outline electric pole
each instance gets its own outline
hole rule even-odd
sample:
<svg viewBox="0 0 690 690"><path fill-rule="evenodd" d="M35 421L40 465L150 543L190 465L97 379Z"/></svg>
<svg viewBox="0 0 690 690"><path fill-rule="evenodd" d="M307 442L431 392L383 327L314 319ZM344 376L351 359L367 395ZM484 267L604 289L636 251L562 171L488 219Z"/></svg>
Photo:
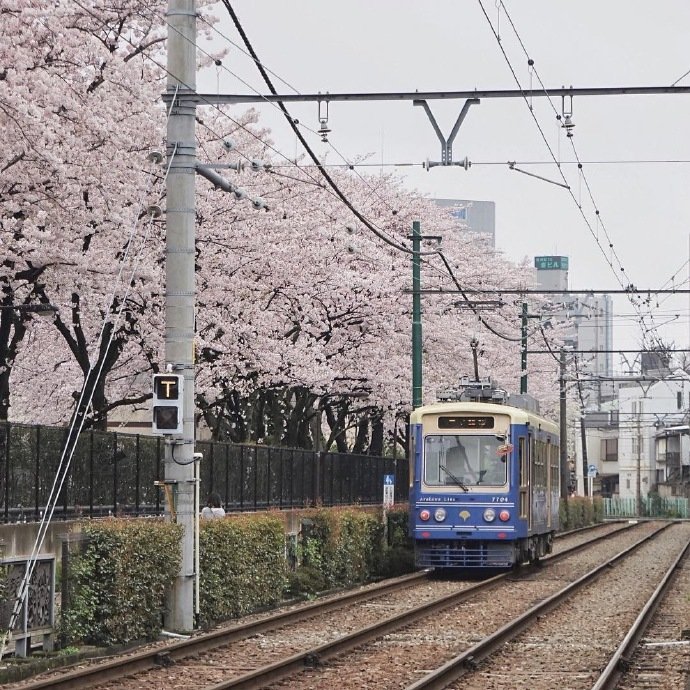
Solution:
<svg viewBox="0 0 690 690"><path fill-rule="evenodd" d="M527 394L527 336L528 332L527 330L528 306L526 302L522 302L521 325L521 366L520 389L520 394Z"/></svg>
<svg viewBox="0 0 690 690"><path fill-rule="evenodd" d="M637 514L639 518L643 515L642 507L641 476L642 444L641 417L642 400L641 400L636 404L638 405L637 414L637 452L636 475L636 498Z"/></svg>
<svg viewBox="0 0 690 690"><path fill-rule="evenodd" d="M412 405L414 410L422 405L422 334L421 311L421 297L420 293L421 281L421 262L420 258L421 236L421 225L419 221L414 221L412 231L412 279L413 301L412 326Z"/></svg>
<svg viewBox="0 0 690 690"><path fill-rule="evenodd" d="M562 500L567 501L568 497L568 488L569 470L568 466L567 421L566 417L567 413L566 406L566 355L565 350L561 347L560 352L559 398L560 406L560 495Z"/></svg>
<svg viewBox="0 0 690 690"><path fill-rule="evenodd" d="M195 135L195 99L190 97L196 92L196 13L195 0L169 0L167 13L168 31L167 86L166 95L171 99L167 130L167 150L169 169L166 185L166 275L165 308L165 369L184 376L182 437L166 438L164 465L165 483L171 485L172 505L166 507L166 520L174 520L183 527L181 567L168 600L165 624L168 629L176 631L191 631L194 626L194 553L195 504L194 467L194 363L193 359L195 284L195 174L196 158Z"/></svg>

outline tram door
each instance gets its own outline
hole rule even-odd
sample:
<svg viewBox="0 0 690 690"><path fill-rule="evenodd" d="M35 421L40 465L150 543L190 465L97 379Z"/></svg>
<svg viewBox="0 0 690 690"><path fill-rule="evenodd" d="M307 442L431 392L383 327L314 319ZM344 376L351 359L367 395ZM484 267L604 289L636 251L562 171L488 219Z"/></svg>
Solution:
<svg viewBox="0 0 690 690"><path fill-rule="evenodd" d="M546 458L545 458L547 477L546 488L547 514L547 528L551 530L553 517L552 511L553 507L552 502L552 494L554 482L555 481L553 463L553 455L554 447L552 444L550 439L548 439L546 445Z"/></svg>
<svg viewBox="0 0 690 690"><path fill-rule="evenodd" d="M519 484L519 518L528 520L528 527L531 531L532 526L531 507L531 502L529 494L530 478L530 445L526 436L519 436L518 441Z"/></svg>

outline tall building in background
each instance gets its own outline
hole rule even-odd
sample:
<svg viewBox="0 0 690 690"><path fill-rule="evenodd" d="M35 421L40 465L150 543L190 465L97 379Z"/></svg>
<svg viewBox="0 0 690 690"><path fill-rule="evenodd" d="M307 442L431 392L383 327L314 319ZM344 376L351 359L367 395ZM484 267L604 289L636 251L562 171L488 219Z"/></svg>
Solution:
<svg viewBox="0 0 690 690"><path fill-rule="evenodd" d="M495 249L495 202L489 201L480 201L456 199L434 199L433 202L440 206L449 208L451 216L457 219L459 225L466 227L470 231L485 235L490 236L490 244L491 248Z"/></svg>
<svg viewBox="0 0 690 690"><path fill-rule="evenodd" d="M572 327L566 337L566 345L579 352L580 370L589 380L585 387L589 393L588 408L595 410L600 409L602 403L612 399L614 395L614 387L611 379L613 370L612 343L612 301L609 295L567 295L569 259L565 256L536 256L535 263L538 289L564 291L563 294L554 293L546 296L553 304L553 312L556 319L572 322Z"/></svg>

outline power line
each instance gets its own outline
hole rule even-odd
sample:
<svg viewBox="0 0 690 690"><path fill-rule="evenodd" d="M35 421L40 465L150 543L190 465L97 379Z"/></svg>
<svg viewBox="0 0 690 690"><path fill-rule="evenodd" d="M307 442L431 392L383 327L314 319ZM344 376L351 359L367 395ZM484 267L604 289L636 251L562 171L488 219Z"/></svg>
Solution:
<svg viewBox="0 0 690 690"><path fill-rule="evenodd" d="M531 98L536 94L531 90L527 92L523 89L508 55L484 7L482 0L477 0L516 83L520 87L522 96L549 152L558 167L558 171L566 186L568 192L580 213L603 256L613 272L617 282L624 288L619 273L615 271L611 260L606 256L606 252L583 210L581 203L577 200L565 177L532 107L527 98L528 93ZM530 56L508 11L503 0L498 0L503 8L520 45L527 59L530 71L536 75L543 92L556 115L557 120L561 122L561 116L553 104L552 95L570 96L571 100L575 93L564 89L547 91L534 65L534 61ZM616 260L621 273L627 278L628 284L632 285L618 256L599 211L572 137L572 132L569 137L572 149L577 160L579 173L584 181L595 212L597 227L600 225L609 244L609 249L612 255ZM645 321L640 308L629 298L634 308L639 310L643 325ZM643 341L649 331L645 331L642 336ZM655 339L661 344L658 334ZM653 324L653 315L649 315Z"/></svg>
<svg viewBox="0 0 690 690"><path fill-rule="evenodd" d="M477 288L469 288L461 290L469 294L502 294L507 295L554 294L559 295L570 294L595 296L599 294L617 294L640 295L673 294L690 294L690 289L677 289L673 288L661 289L640 289L636 288L614 289L600 289L574 290L526 288L508 288L504 289L496 288L487 289ZM440 293L455 294L460 290L434 289L422 289L421 294L435 294Z"/></svg>
<svg viewBox="0 0 690 690"><path fill-rule="evenodd" d="M387 200L379 194L373 184L357 171L351 161L327 138L322 138L322 142L326 143L344 162L342 167L354 171L361 181L364 182L383 204L387 206L391 211L397 211ZM236 73L229 68L220 60L216 60L216 65L220 67L235 78L260 95L258 90L253 87L246 81ZM247 51L241 51L246 55L252 58L257 67L261 66L297 93L300 92L298 90L272 71L267 69L258 59L253 57ZM214 31L226 41L239 48L233 41L219 30L213 25L202 18L202 20ZM294 122L299 126L317 136L322 136L323 132L316 130L301 122ZM265 100L268 104L280 111L279 105L271 101ZM209 57L213 56L197 46L199 50ZM164 22L168 23L164 17L161 17Z"/></svg>
<svg viewBox="0 0 690 690"><path fill-rule="evenodd" d="M277 102L280 109L293 131L321 174L338 197L363 224L373 233L387 244L410 255L414 252L408 247L392 240L370 222L348 199L322 165L302 134L299 128L282 101L278 98ZM228 0L222 0L223 4L230 15L247 49L254 59L263 78L272 94L278 95L268 74L259 60L237 16ZM420 255L434 254L436 252L419 252Z"/></svg>
<svg viewBox="0 0 690 690"><path fill-rule="evenodd" d="M175 78L190 94L164 94L163 101L172 101L170 105L174 103L176 99L183 101L185 95L190 95L193 99L203 101L203 104L212 106L224 117L228 119L263 145L270 149L286 160L291 163L289 157L263 140L248 128L223 111L213 99L208 99L203 95L197 93L190 85L185 83L175 75L171 75L168 69L158 62L125 36L121 35L122 39L135 49L139 50L140 54L154 64L165 73ZM335 190L324 189L338 198L347 205L350 209L367 228L386 243L403 252L411 254L411 250L389 238L370 221L363 216L341 193L336 195ZM221 140L223 139L200 119L196 121ZM93 17L99 19L92 11L76 0L76 4ZM312 157L317 167L324 176L330 178L312 153ZM307 150L311 151L301 134L297 131L298 136ZM249 162L252 162L250 158L235 149L239 155ZM421 256L436 253L434 252L421 252ZM292 121L288 113L287 115L288 121Z"/></svg>
<svg viewBox="0 0 690 690"><path fill-rule="evenodd" d="M611 160L570 161L559 161L560 166L583 165L618 165L633 164L637 165L646 164L690 164L690 159L613 159ZM354 163L350 162L342 163L322 163L323 167L330 168L359 168L372 167L376 168L387 167L426 167L426 162L408 162L362 162ZM553 161L538 160L534 161L530 160L522 161L469 161L469 167L486 166L510 166L511 163L515 165L553 165ZM303 164L298 167L315 167L309 164Z"/></svg>
<svg viewBox="0 0 690 690"><path fill-rule="evenodd" d="M654 354L675 353L683 353L690 352L689 348L665 348L662 350L651 350L642 348L636 349L618 349L596 350L585 350L565 348L566 354L589 354L593 355L604 354L635 354L650 353ZM550 350L527 350L528 354L548 354Z"/></svg>

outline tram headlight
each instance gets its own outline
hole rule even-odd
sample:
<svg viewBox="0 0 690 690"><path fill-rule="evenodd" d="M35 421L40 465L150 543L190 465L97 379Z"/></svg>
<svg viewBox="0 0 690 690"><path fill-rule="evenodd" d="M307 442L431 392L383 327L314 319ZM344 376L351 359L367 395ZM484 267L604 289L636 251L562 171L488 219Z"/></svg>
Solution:
<svg viewBox="0 0 690 690"><path fill-rule="evenodd" d="M434 513L434 517L435 521L440 522L444 521L446 517L446 510L443 508L437 508Z"/></svg>
<svg viewBox="0 0 690 690"><path fill-rule="evenodd" d="M492 522L495 520L496 514L495 512L492 508L488 508L484 511L483 516L484 520L488 522Z"/></svg>
<svg viewBox="0 0 690 690"><path fill-rule="evenodd" d="M503 522L507 522L510 518L510 512L507 510L502 510L499 514L499 520Z"/></svg>
<svg viewBox="0 0 690 690"><path fill-rule="evenodd" d="M430 511L426 509L422 509L419 514L420 520L425 521L425 522L429 520L431 516Z"/></svg>

